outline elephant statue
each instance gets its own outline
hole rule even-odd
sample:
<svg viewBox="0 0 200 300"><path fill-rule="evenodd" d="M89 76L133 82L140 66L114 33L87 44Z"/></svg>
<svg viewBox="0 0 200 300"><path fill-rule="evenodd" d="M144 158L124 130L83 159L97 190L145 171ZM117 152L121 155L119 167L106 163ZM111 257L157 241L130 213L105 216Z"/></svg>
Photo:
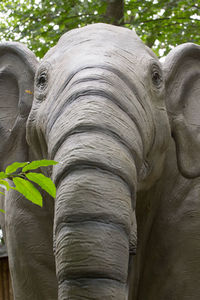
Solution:
<svg viewBox="0 0 200 300"><path fill-rule="evenodd" d="M196 300L200 299L200 133L200 46L190 43L181 45L172 50L163 64L132 30L104 24L94 24L68 32L62 36L56 46L49 50L39 64L33 53L22 44L9 42L0 44L0 171L14 161L27 161L46 158L60 162L45 172L53 179L57 187L56 201L46 195L42 209L27 200L15 190L7 191L3 202L6 210L5 219L6 240L15 300L76 300L80 299L109 300ZM135 235L137 222L137 246Z"/></svg>

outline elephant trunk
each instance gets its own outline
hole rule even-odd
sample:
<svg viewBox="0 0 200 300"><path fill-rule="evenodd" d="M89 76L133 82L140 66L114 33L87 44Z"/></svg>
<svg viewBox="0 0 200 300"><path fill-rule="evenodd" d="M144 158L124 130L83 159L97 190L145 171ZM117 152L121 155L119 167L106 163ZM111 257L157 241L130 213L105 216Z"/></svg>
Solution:
<svg viewBox="0 0 200 300"><path fill-rule="evenodd" d="M127 152L120 157L120 150L124 153L124 149L114 147L114 151L106 150L106 146L113 146L111 142L106 139L98 142L98 139L103 138L94 134L87 134L85 137L87 145L83 145L79 140L82 136L77 136L70 139L63 146L69 148L68 143L72 143L73 150L70 156L70 163L77 155L77 161L66 170L57 183L58 187L55 212L55 244L57 273L59 284L59 299L77 299L84 296L87 299L125 299L129 251L129 242L131 223L131 212L132 208L131 201L134 189L133 183L136 178L136 173L135 166ZM101 156L101 162L98 160L96 152ZM84 157L82 151L88 158ZM130 172L131 175L126 174Z"/></svg>
<svg viewBox="0 0 200 300"><path fill-rule="evenodd" d="M82 91L77 97L73 96L73 101L59 109L60 113L55 108L55 113L60 117L52 117L53 123L50 130L48 143L51 157L61 163L53 168L53 177L57 186L57 193L55 209L54 240L57 274L59 289L59 300L70 299L113 299L118 300L127 299L127 284L130 233L131 227L131 215L135 205L135 195L137 180L137 174L142 165L143 145L139 129L140 125L135 123L130 114L136 104L130 104L129 114L111 99L121 99L119 93L110 98L108 88L100 92L94 89L95 81L91 87L87 84L87 93ZM140 111L140 115L144 112Z"/></svg>

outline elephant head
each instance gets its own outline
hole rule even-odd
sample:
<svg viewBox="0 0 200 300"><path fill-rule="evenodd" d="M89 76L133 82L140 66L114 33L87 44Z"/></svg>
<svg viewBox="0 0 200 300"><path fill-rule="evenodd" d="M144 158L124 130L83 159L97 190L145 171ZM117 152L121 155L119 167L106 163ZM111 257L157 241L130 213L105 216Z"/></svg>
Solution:
<svg viewBox="0 0 200 300"><path fill-rule="evenodd" d="M26 130L27 141L36 158L49 158L60 162L52 169L52 177L57 187L57 196L55 201L54 232L54 249L59 299L127 299L127 280L130 244L132 229L132 216L136 204L137 192L150 189L161 178L172 133L176 144L180 172L189 177L198 176L200 171L198 159L198 153L200 142L195 135L198 128L198 105L197 101L199 77L200 47L193 44L187 44L179 47L170 54L163 67L152 51L143 44L134 31L105 24L96 24L74 30L62 36L57 45L45 55L35 74L34 99L27 123ZM194 152L189 151L187 139L193 144ZM32 89L30 87L23 87L23 91ZM7 95L1 101L6 102Z"/></svg>

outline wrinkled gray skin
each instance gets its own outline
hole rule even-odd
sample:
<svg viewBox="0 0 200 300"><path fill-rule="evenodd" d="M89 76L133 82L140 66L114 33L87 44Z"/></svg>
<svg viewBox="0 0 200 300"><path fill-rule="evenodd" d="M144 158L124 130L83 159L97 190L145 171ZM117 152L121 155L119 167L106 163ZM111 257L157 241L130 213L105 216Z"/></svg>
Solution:
<svg viewBox="0 0 200 300"><path fill-rule="evenodd" d="M46 158L54 159L60 163L48 171L57 185L57 196L55 201L46 197L43 209L30 203L14 190L5 195L5 230L14 290L16 300L96 299L115 300L165 300L169 299L192 300L200 299L200 179L200 137L199 133L200 117L200 45L185 44L173 49L162 66L151 50L146 47L133 31L104 24L96 24L72 31L62 36L57 45L48 52L39 65L33 54L20 44L8 43L0 45L0 137L1 170L10 162ZM134 212L136 211L138 234L137 256L132 255L136 246ZM31 111L32 94L34 89L34 98ZM55 254L56 272L54 265Z"/></svg>

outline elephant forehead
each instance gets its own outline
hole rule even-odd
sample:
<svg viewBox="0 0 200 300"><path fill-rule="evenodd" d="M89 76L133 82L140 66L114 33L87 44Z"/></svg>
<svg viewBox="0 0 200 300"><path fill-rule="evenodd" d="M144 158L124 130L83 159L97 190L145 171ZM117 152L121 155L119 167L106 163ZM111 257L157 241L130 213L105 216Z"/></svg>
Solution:
<svg viewBox="0 0 200 300"><path fill-rule="evenodd" d="M106 24L93 24L85 27L73 30L68 32L61 37L56 47L53 48L45 55L44 60L52 61L52 63L58 62L59 60L63 60L63 56L71 56L75 57L87 52L88 54L97 53L100 57L106 52L118 51L122 50L132 54L135 58L136 61L138 57L150 56L155 58L155 57L152 51L146 47L137 35L134 30L129 29Z"/></svg>

